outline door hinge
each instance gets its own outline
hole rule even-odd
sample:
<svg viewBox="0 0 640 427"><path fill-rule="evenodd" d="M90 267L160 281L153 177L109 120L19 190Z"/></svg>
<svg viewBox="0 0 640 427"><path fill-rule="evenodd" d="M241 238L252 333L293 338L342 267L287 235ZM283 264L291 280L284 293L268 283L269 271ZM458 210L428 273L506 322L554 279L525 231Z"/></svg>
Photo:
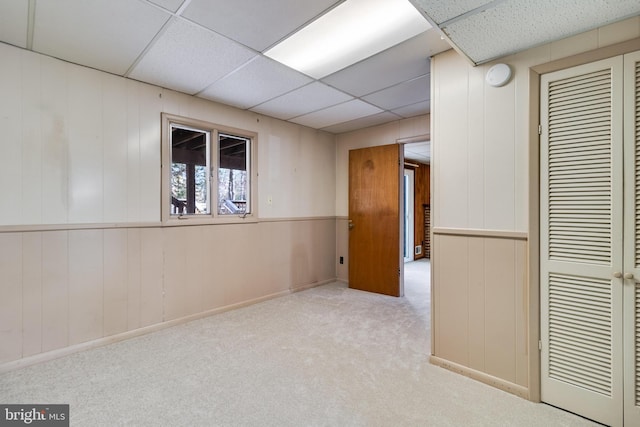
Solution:
<svg viewBox="0 0 640 427"><path fill-rule="evenodd" d="M401 270L399 267L398 272L399 277L401 274Z"/></svg>
<svg viewBox="0 0 640 427"><path fill-rule="evenodd" d="M538 128L538 134L541 135L542 131L541 125L539 125Z"/></svg>
<svg viewBox="0 0 640 427"><path fill-rule="evenodd" d="M538 342L538 348L541 352L542 348L542 342L540 339Z"/></svg>

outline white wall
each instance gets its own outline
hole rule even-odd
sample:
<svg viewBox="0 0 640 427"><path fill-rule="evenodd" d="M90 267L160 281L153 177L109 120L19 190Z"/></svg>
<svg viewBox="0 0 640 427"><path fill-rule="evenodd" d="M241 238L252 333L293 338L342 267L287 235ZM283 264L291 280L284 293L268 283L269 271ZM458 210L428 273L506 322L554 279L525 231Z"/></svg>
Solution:
<svg viewBox="0 0 640 427"><path fill-rule="evenodd" d="M104 343L174 322L333 280L336 276L335 193L336 182L335 139L333 135L79 66L0 43L0 127L3 131L0 146L0 183L3 189L0 209L0 371L28 357L46 358L98 343ZM185 116L258 133L258 222L249 224L185 226L161 225L161 112Z"/></svg>

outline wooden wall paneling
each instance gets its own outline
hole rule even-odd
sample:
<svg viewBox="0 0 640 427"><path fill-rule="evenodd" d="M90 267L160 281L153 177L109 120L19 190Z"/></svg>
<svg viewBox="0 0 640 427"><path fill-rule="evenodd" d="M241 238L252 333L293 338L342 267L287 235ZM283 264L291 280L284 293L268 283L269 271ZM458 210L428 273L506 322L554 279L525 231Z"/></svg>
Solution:
<svg viewBox="0 0 640 427"><path fill-rule="evenodd" d="M103 221L103 137L101 80L99 72L85 68L69 65L70 82L74 82L69 87L69 223L98 223Z"/></svg>
<svg viewBox="0 0 640 427"><path fill-rule="evenodd" d="M468 244L468 238L459 236L447 236L437 235L435 241L439 262L434 271L435 288L437 292L434 297L435 305L435 356L463 365L468 366L469 333L468 324L469 307L468 282L469 275Z"/></svg>
<svg viewBox="0 0 640 427"><path fill-rule="evenodd" d="M22 51L22 100L22 151L21 168L22 174L21 205L19 210L17 204L11 208L20 211L20 224L41 224L43 215L42 196L42 137L41 118L42 114L41 103L41 80L40 75L41 71L40 60L42 56L28 51ZM16 196L18 192L13 192L12 199Z"/></svg>
<svg viewBox="0 0 640 427"><path fill-rule="evenodd" d="M165 252L164 257L164 320L171 320L186 316L190 313L189 307L190 301L189 289L192 285L189 275L189 264L188 260L190 249L188 248L196 243L190 242L187 230L194 227L170 227L163 232Z"/></svg>
<svg viewBox="0 0 640 427"><path fill-rule="evenodd" d="M2 199L0 203L0 225L20 224L22 211L22 194L21 190L22 184L22 110L23 100L21 91L22 85L21 51L9 46L0 44L0 53L3 59L0 69L0 100L0 127L2 131L2 142L0 146L0 157L2 161L2 168L0 168L0 183L10 183L17 190L8 192Z"/></svg>
<svg viewBox="0 0 640 427"><path fill-rule="evenodd" d="M127 103L127 81L119 77L104 73L101 75L102 91L102 118L103 140L103 203L104 209L103 222L127 222L128 210L127 204L128 200L128 154Z"/></svg>
<svg viewBox="0 0 640 427"><path fill-rule="evenodd" d="M201 227L202 239L202 245L201 250L204 255L203 266L203 273L206 278L202 286L202 296L203 310L209 310L223 306L224 302L224 287L217 281L218 267L215 263L212 257L216 250L216 248L220 243L216 238L216 226ZM256 239L254 243L259 244L260 239Z"/></svg>
<svg viewBox="0 0 640 427"><path fill-rule="evenodd" d="M69 346L69 275L68 268L69 264L68 231L52 231L42 233L42 301L42 352Z"/></svg>
<svg viewBox="0 0 640 427"><path fill-rule="evenodd" d="M22 234L22 291L23 295L22 306L22 331L23 341L22 356L25 357L40 353L42 352L43 303L42 268L42 232L30 232Z"/></svg>
<svg viewBox="0 0 640 427"><path fill-rule="evenodd" d="M515 182L516 178L515 161L515 89L513 83L500 88L487 88L485 96L485 139L492 142L485 145L484 152L484 197L485 221L484 228L513 230L515 226Z"/></svg>
<svg viewBox="0 0 640 427"><path fill-rule="evenodd" d="M515 314L515 330L516 374L515 383L524 387L529 386L529 326L529 313L530 307L527 274L528 274L527 261L528 257L527 252L527 245L526 241L515 241L515 280L514 284L515 296L514 300Z"/></svg>
<svg viewBox="0 0 640 427"><path fill-rule="evenodd" d="M126 103L127 149L127 164L126 173L127 179L126 192L126 199L127 221L131 222L142 221L141 216L141 173L140 166L141 162L140 143L140 100L139 93L142 83L131 80L126 80Z"/></svg>
<svg viewBox="0 0 640 427"><path fill-rule="evenodd" d="M0 319L0 363L19 359L22 355L23 344L22 325L23 292L22 287L22 237L20 233L5 233L0 235L0 271L2 275L0 282Z"/></svg>
<svg viewBox="0 0 640 427"><path fill-rule="evenodd" d="M468 153L464 163L458 166L468 169L468 186L466 215L468 228L484 229L485 225L486 214L485 210L485 185L484 178L486 165L484 158L485 146L486 110L484 106L485 91L490 90L485 83L486 67L480 67L469 69L468 108L469 119L468 123L469 129Z"/></svg>
<svg viewBox="0 0 640 427"><path fill-rule="evenodd" d="M516 333L515 300L516 269L515 242L509 239L485 238L485 323L486 327L485 340L486 349L485 372L513 383L516 381L516 348L515 337Z"/></svg>
<svg viewBox="0 0 640 427"><path fill-rule="evenodd" d="M70 230L69 236L69 345L77 344L103 337L104 323L104 292L103 271L104 267L103 260L103 230Z"/></svg>
<svg viewBox="0 0 640 427"><path fill-rule="evenodd" d="M139 115L140 139L140 161L139 165L140 173L140 190L138 196L140 200L140 216L138 220L143 222L150 221L160 221L161 191L159 184L161 180L161 134L160 117L162 110L162 89L141 83L138 94L140 106Z"/></svg>
<svg viewBox="0 0 640 427"><path fill-rule="evenodd" d="M103 336L109 336L125 332L128 328L128 268L129 264L128 251L128 229L108 229L104 231L104 267L103 271L104 295L104 321Z"/></svg>
<svg viewBox="0 0 640 427"><path fill-rule="evenodd" d="M140 309L140 327L148 326L164 321L163 280L163 268L164 264L163 241L163 229L157 228L145 228L141 230L141 255L140 264L141 268Z"/></svg>
<svg viewBox="0 0 640 427"><path fill-rule="evenodd" d="M468 293L469 297L468 316L469 338L469 367L482 372L485 370L485 363L486 353L491 350L486 348L486 341L485 337L487 332L485 324L486 320L485 302L486 284L485 243L483 238L468 238L468 260L469 264L468 273Z"/></svg>
<svg viewBox="0 0 640 427"><path fill-rule="evenodd" d="M135 330L141 326L141 268L142 261L141 250L141 229L127 228L127 317L127 330Z"/></svg>
<svg viewBox="0 0 640 427"><path fill-rule="evenodd" d="M434 116L434 127L432 131L434 179L437 185L434 189L433 226L467 228L469 189L469 179L476 179L470 176L467 165L470 134L467 125L469 119L467 86L469 78L468 65L457 53L451 51L439 55L432 59L432 71L436 82L434 86L435 103L440 107ZM455 84L443 83L445 74L447 82L455 82Z"/></svg>
<svg viewBox="0 0 640 427"><path fill-rule="evenodd" d="M69 180L69 137L68 90L68 69L71 65L49 57L41 57L41 83L42 97L41 101L42 115L41 121L42 133L42 205L44 210L42 214L44 224L64 224L68 222Z"/></svg>

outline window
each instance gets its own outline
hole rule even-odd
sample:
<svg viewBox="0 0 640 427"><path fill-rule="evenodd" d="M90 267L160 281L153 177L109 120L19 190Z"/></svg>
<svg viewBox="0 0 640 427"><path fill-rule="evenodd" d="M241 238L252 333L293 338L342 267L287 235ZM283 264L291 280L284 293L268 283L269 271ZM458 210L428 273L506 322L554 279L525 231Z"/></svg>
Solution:
<svg viewBox="0 0 640 427"><path fill-rule="evenodd" d="M254 155L256 137L253 133L224 127L204 122L171 115L163 114L163 221L175 219L218 219L226 222L253 216L253 206L252 202L255 164Z"/></svg>

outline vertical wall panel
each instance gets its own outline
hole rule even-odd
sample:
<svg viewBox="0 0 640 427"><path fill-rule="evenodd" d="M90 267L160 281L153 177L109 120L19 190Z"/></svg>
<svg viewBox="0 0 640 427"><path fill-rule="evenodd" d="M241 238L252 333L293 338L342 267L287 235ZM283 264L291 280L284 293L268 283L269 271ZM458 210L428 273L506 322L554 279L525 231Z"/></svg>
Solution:
<svg viewBox="0 0 640 427"><path fill-rule="evenodd" d="M69 142L68 93L68 68L72 65L47 57L42 57L41 61L42 103L41 101L42 115L42 204L44 209L42 216L44 224L65 224L68 219L68 198L69 156L68 152Z"/></svg>
<svg viewBox="0 0 640 427"><path fill-rule="evenodd" d="M161 175L160 171L161 159L161 135L160 117L162 110L161 89L148 85L140 85L139 90L140 113L139 117L140 137L140 161L139 165L140 175L140 216L139 221L160 221L160 190Z"/></svg>
<svg viewBox="0 0 640 427"><path fill-rule="evenodd" d="M20 358L22 353L22 308L23 304L22 297L22 239L19 233L0 234L0 296L0 351L0 363Z"/></svg>
<svg viewBox="0 0 640 427"><path fill-rule="evenodd" d="M140 327L147 326L164 321L163 302L163 230L155 228L141 229L141 247L140 264L141 272L140 281Z"/></svg>
<svg viewBox="0 0 640 427"><path fill-rule="evenodd" d="M22 51L22 69L22 162L21 215L20 224L41 224L43 209L42 202L42 139L41 116L41 68L40 64L41 56L28 51ZM19 210L17 204L12 208ZM16 197L12 194L11 198Z"/></svg>
<svg viewBox="0 0 640 427"><path fill-rule="evenodd" d="M437 247L439 261L438 268L434 270L434 279L438 285L434 297L434 301L438 301L435 310L435 354L440 357L465 366L468 366L468 336L469 332L468 325L469 299L467 282L469 275L468 245L466 237L450 236L434 236L434 243Z"/></svg>
<svg viewBox="0 0 640 427"><path fill-rule="evenodd" d="M486 275L486 268L484 239L468 239L468 260L469 264L468 273L468 286L469 300L468 315L469 337L469 367L481 371L485 371L486 335L486 314L485 305L486 283L485 279Z"/></svg>
<svg viewBox="0 0 640 427"><path fill-rule="evenodd" d="M515 313L515 328L516 376L515 380L516 384L526 387L529 387L529 342L528 319L530 307L529 302L529 295L527 283L528 265L527 243L524 241L515 241L515 297L514 301Z"/></svg>
<svg viewBox="0 0 640 427"><path fill-rule="evenodd" d="M104 286L104 326L103 336L109 336L127 331L128 303L127 305L128 292L128 246L127 229L112 229L110 230L104 230L104 274L103 278Z"/></svg>
<svg viewBox="0 0 640 427"><path fill-rule="evenodd" d="M515 341L515 286L516 282L515 277L515 242L507 239L485 238L484 242L485 246L485 323L486 327L485 340L485 372L511 382L515 382L515 354L516 350Z"/></svg>
<svg viewBox="0 0 640 427"><path fill-rule="evenodd" d="M38 232L22 233L22 293L23 299L22 303L23 319L22 325L23 345L23 357L40 353L42 350L42 317L43 299L42 276L42 233Z"/></svg>
<svg viewBox="0 0 640 427"><path fill-rule="evenodd" d="M47 351L57 349L68 345L68 316L69 300L68 267L69 258L68 249L68 231L54 231L52 232L44 232L42 236L42 287L43 291L42 318L42 350Z"/></svg>
<svg viewBox="0 0 640 427"><path fill-rule="evenodd" d="M103 203L104 209L103 222L127 222L127 213L128 193L127 182L128 162L127 111L125 107L127 103L127 83L124 79L107 74L101 74L102 86L102 117L103 139L103 165L104 171L103 180L104 184Z"/></svg>
<svg viewBox="0 0 640 427"><path fill-rule="evenodd" d="M141 324L140 320L141 312L141 266L142 262L141 253L141 229L128 229L127 236L127 304L127 330L133 330L139 328Z"/></svg>
<svg viewBox="0 0 640 427"><path fill-rule="evenodd" d="M93 70L69 65L69 78L74 84L69 86L69 223L88 223L103 222L103 144L102 111L102 89L100 73Z"/></svg>
<svg viewBox="0 0 640 427"><path fill-rule="evenodd" d="M71 230L69 234L69 344L76 344L103 337L103 312L104 308L103 295L103 230Z"/></svg>
<svg viewBox="0 0 640 427"><path fill-rule="evenodd" d="M23 100L21 95L21 51L0 43L0 54L2 58L0 69L0 129L2 129L2 142L0 146L0 159L2 159L2 166L0 170L0 183L11 183L11 190L0 199L0 224L21 224L22 189L22 184L22 153L21 142L22 132L21 117Z"/></svg>
<svg viewBox="0 0 640 427"><path fill-rule="evenodd" d="M127 133L127 164L126 173L127 179L126 192L126 201L127 221L132 222L141 221L140 211L141 177L140 164L141 160L140 147L140 115L139 92L142 84L131 80L126 80L126 111L127 115L126 119Z"/></svg>
<svg viewBox="0 0 640 427"><path fill-rule="evenodd" d="M485 152L487 143L485 139L486 125L486 111L484 104L486 85L484 77L484 67L469 69L469 96L468 100L469 132L468 152L465 161L465 166L468 170L468 195L468 204L466 226L475 229L485 229L485 180L478 178L483 176L485 168Z"/></svg>
<svg viewBox="0 0 640 427"><path fill-rule="evenodd" d="M515 129L514 114L516 102L515 97L515 85L511 83L501 88L487 87L485 93L485 139L491 142L485 145L484 156L484 179L485 189L484 193L485 229L514 230L515 224L515 157Z"/></svg>
<svg viewBox="0 0 640 427"><path fill-rule="evenodd" d="M185 229L191 227L172 227L167 229L163 232L165 252L164 263L164 294L165 316L165 320L171 320L182 317L189 314L189 293L186 291L193 285L189 283L188 260L188 247L190 243Z"/></svg>

